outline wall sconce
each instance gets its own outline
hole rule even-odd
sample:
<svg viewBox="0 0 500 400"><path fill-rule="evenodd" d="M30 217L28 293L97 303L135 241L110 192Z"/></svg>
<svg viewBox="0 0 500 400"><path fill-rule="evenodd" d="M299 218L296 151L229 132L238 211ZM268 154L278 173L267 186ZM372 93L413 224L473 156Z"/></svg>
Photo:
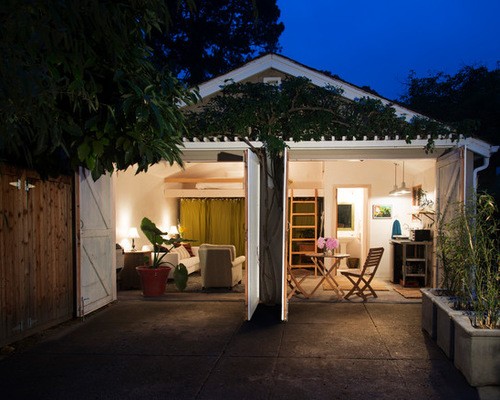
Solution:
<svg viewBox="0 0 500 400"><path fill-rule="evenodd" d="M132 241L132 246L131 251L136 251L135 247L135 243L134 240L140 237L138 233L138 231L136 227L132 227L130 228L129 228L127 237L131 239Z"/></svg>

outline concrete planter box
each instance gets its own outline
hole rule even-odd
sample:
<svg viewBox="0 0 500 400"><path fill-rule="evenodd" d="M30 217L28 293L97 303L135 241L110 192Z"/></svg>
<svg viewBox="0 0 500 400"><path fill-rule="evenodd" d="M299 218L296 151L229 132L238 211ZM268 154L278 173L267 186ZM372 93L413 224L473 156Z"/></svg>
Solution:
<svg viewBox="0 0 500 400"><path fill-rule="evenodd" d="M422 329L430 335L449 358L453 359L455 367L461 371L470 385L478 388L481 394L481 398L488 399L500 399L500 329L491 330L474 328L465 312L455 310L450 307L450 297L437 295L437 289L421 289L422 295Z"/></svg>
<svg viewBox="0 0 500 400"><path fill-rule="evenodd" d="M491 386L497 386L496 390L500 389L500 329L478 329L473 327L468 316L462 315L452 315L455 325L454 365L463 373L470 385L478 387Z"/></svg>
<svg viewBox="0 0 500 400"><path fill-rule="evenodd" d="M436 313L437 309L435 301L436 296L433 289L424 288L420 290L422 294L422 320L421 324L424 331L426 331L433 340L436 340L436 324L437 318Z"/></svg>
<svg viewBox="0 0 500 400"><path fill-rule="evenodd" d="M448 296L436 296L434 299L434 303L436 307L436 342L450 360L453 360L454 356L455 325L452 317L455 316L462 315L462 311L459 311L452 308L452 302Z"/></svg>

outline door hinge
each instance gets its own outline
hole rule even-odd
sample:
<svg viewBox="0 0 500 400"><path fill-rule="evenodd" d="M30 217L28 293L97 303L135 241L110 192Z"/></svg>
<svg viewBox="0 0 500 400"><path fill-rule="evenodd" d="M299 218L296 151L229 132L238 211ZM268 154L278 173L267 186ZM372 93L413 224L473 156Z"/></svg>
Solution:
<svg viewBox="0 0 500 400"><path fill-rule="evenodd" d="M35 185L34 185L30 183L26 180L25 183L25 191L28 192L30 191L28 190L35 188Z"/></svg>
<svg viewBox="0 0 500 400"><path fill-rule="evenodd" d="M21 188L21 179L17 179L17 181L11 182L9 182L9 185L16 187L19 191Z"/></svg>
<svg viewBox="0 0 500 400"><path fill-rule="evenodd" d="M21 190L22 186L22 182L21 179L17 179L16 181L10 182L8 184L18 189L19 190ZM34 187L36 186L30 183L26 180L24 185L24 189L27 193L30 189L36 188Z"/></svg>

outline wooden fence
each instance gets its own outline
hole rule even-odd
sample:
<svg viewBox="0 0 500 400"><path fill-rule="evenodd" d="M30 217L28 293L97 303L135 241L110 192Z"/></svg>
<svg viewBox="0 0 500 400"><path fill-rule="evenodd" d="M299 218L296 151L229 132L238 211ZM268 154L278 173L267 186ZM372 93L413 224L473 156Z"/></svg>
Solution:
<svg viewBox="0 0 500 400"><path fill-rule="evenodd" d="M0 166L0 346L10 343L41 330L72 318L75 313L75 280L73 203L74 183L72 177L62 177L57 179L41 180L37 173L5 166Z"/></svg>

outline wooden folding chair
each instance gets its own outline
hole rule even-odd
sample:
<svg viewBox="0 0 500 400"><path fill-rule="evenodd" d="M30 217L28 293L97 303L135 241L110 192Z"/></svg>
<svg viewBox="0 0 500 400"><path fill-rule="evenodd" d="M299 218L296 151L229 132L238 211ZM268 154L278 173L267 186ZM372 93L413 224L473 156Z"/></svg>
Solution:
<svg viewBox="0 0 500 400"><path fill-rule="evenodd" d="M361 297L365 302L368 296L378 297L370 284L374 277L380 263L384 250L383 246L378 248L371 248L364 264L362 268L356 272L352 271L341 271L341 274L347 277L353 285L353 288L343 297L346 299L353 295ZM369 290L370 293L365 294L365 290Z"/></svg>
<svg viewBox="0 0 500 400"><path fill-rule="evenodd" d="M307 277L311 275L311 272L303 269L298 269L294 270L289 266L287 267L288 273L288 278L287 276L288 285L291 290L288 294L287 298L289 299L295 294L300 294L306 298L310 298L310 294L303 288L302 283Z"/></svg>

